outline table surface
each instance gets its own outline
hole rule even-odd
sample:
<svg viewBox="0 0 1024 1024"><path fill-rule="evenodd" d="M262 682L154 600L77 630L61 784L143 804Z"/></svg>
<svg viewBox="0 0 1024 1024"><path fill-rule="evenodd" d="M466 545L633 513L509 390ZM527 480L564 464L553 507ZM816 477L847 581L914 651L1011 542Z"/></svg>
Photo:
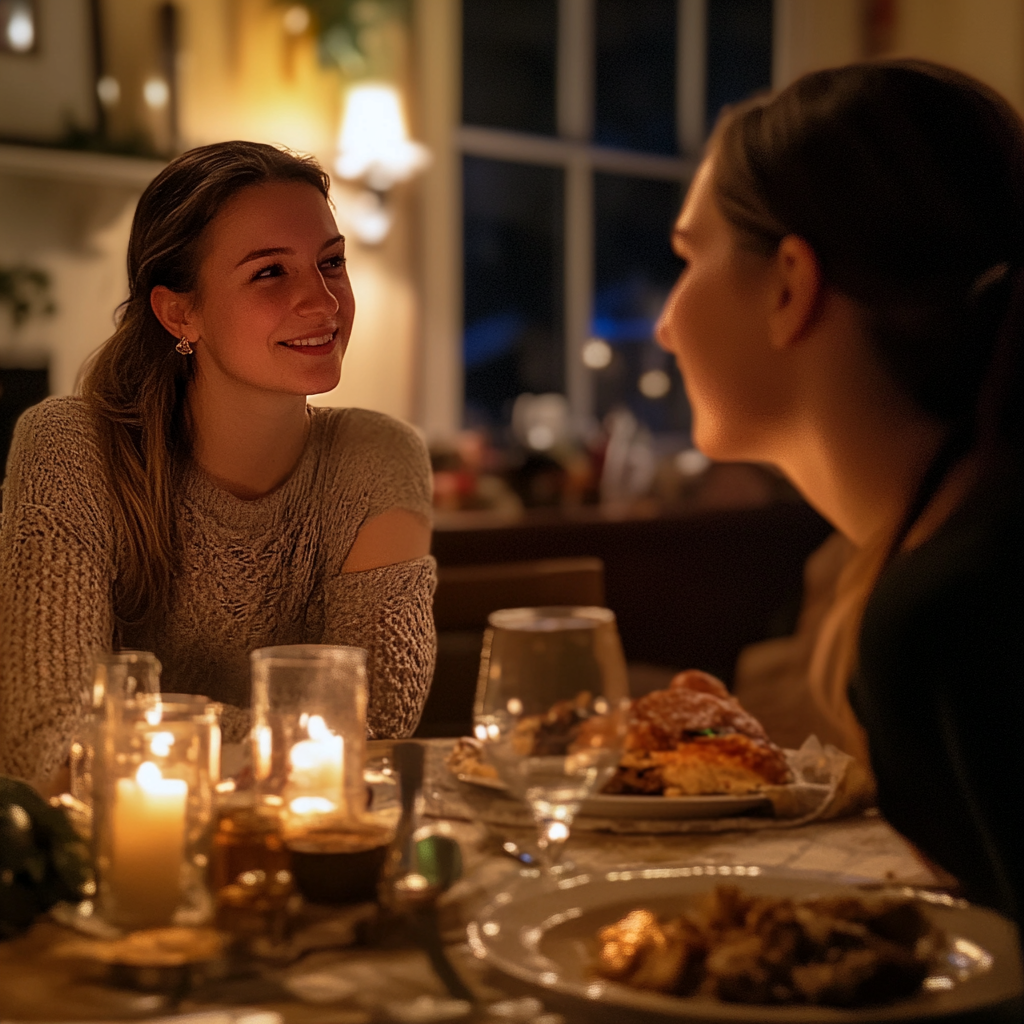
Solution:
<svg viewBox="0 0 1024 1024"><path fill-rule="evenodd" d="M246 1017L261 1010L274 1012L287 1024L353 1024L392 1020L440 1020L431 1010L444 1010L443 1002L432 1004L422 997L444 1001L447 997L423 953L400 943L394 949L355 947L318 950L287 966L268 964L261 980L223 984L213 995L186 997L175 1007L163 996L116 989L96 982L80 965L48 959L47 949L66 929L45 920L24 936L0 945L0 1021L38 1020L61 1021L148 1019L175 1014L194 1014L187 1024L248 1024ZM870 812L850 818L789 828L682 835L614 835L579 832L571 835L566 853L579 867L596 868L642 863L756 864L765 867L825 872L919 885L934 884L934 878L906 842L875 814ZM521 865L503 853L492 832L471 821L424 817L423 827L450 835L460 843L465 868L463 878L445 895L440 909L449 956L482 1003L466 1020L537 1020L537 1007L522 1003L503 1018L487 1014L486 1005L523 996L469 955L464 928L492 893L518 873ZM293 993L303 991L303 979L324 998L323 979L345 997L325 1003L304 1002ZM252 1024L273 1024L275 1017L252 1017Z"/></svg>

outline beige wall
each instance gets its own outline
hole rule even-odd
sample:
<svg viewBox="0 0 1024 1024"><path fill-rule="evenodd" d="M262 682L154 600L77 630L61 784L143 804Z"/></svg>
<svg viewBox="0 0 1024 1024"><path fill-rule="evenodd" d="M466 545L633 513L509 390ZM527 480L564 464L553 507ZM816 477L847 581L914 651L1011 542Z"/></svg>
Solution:
<svg viewBox="0 0 1024 1024"><path fill-rule="evenodd" d="M31 140L53 140L64 135L70 125L86 130L94 128L95 112L92 89L93 59L89 23L88 0L38 0L37 52L21 55L0 53L0 135Z"/></svg>
<svg viewBox="0 0 1024 1024"><path fill-rule="evenodd" d="M930 59L950 65L973 75L1000 91L1024 115L1024 0L900 0L894 49L898 54Z"/></svg>
<svg viewBox="0 0 1024 1024"><path fill-rule="evenodd" d="M863 0L774 0L775 32L773 55L773 86L778 90L807 72L859 60L863 54Z"/></svg>
<svg viewBox="0 0 1024 1024"><path fill-rule="evenodd" d="M997 89L1024 114L1024 0L897 0L892 54L929 59L964 70ZM867 0L775 0L776 31L773 76L775 88L782 87L809 70L856 61L864 56L864 20Z"/></svg>

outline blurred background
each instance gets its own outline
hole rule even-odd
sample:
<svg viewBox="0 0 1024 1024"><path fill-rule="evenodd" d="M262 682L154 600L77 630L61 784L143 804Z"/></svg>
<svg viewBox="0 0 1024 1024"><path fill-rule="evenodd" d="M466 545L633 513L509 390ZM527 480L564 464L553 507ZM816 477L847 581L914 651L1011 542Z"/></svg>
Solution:
<svg viewBox="0 0 1024 1024"><path fill-rule="evenodd" d="M572 554L601 556L607 569L609 604L631 570L636 598L638 566L663 564L666 546L721 565L740 550L738 521L702 520L712 532L685 544L657 538L654 523L711 511L790 508L790 525L758 518L746 543L758 563L731 562L732 579L786 574L763 553L783 550L798 592L801 561L827 530L765 467L712 466L691 446L689 409L677 368L651 339L655 320L679 267L668 245L670 227L721 106L790 81L813 68L889 53L931 58L960 67L990 83L1024 111L1024 0L309 0L0 0L0 460L19 411L48 394L71 393L83 360L107 337L126 290L124 254L136 198L169 157L196 145L237 137L279 144L316 156L331 173L339 223L348 237L357 316L340 386L314 403L369 407L406 419L424 430L434 456L441 564ZM642 646L623 620L624 637L636 656L662 662L701 654ZM585 532L613 522L649 524L642 536L602 538ZM778 594L756 612L763 619L782 598Z"/></svg>
<svg viewBox="0 0 1024 1024"><path fill-rule="evenodd" d="M1024 107L1024 2L1020 0L320 0L303 4L262 0L0 0L0 456L19 408L46 395L72 392L82 361L110 332L115 308L125 295L124 253L135 200L166 158L193 146L234 137L267 141L316 155L332 174L339 221L353 243L350 264L359 310L342 384L314 402L377 408L422 426L434 448L441 509L582 505L651 497L680 501L709 467L689 445L689 409L675 364L652 341L653 324L678 269L667 235L709 131L723 105L789 81L811 68L889 52L932 57L977 74Z"/></svg>

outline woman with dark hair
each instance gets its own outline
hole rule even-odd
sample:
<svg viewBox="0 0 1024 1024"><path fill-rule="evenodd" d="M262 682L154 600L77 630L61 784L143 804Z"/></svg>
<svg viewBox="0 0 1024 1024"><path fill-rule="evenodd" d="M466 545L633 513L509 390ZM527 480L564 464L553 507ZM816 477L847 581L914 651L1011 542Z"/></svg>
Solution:
<svg viewBox="0 0 1024 1024"><path fill-rule="evenodd" d="M85 706L93 653L115 647L153 649L163 664L165 690L203 694L224 703L227 738L242 738L249 695L247 652L259 646L313 642L357 645L369 650L371 735L407 735L415 728L431 678L434 653L429 465L424 445L412 430L387 416L357 409L310 409L305 398L336 387L355 312L343 244L328 204L328 178L315 162L263 144L232 142L197 148L172 161L146 189L136 209L128 251L129 296L114 332L88 365L79 397L50 398L21 417L8 461L0 533L0 770L41 782L58 770Z"/></svg>
<svg viewBox="0 0 1024 1024"><path fill-rule="evenodd" d="M1024 124L1000 96L963 74L922 62L891 60L810 73L776 96L729 111L717 128L677 223L673 243L686 264L662 315L658 340L677 357L693 408L695 443L712 458L772 461L859 550L843 577L824 655L812 663L812 689L855 746L865 737L883 813L925 856L958 878L968 895L1019 919L1021 906L1024 625L1021 585L1021 346L1024 335Z"/></svg>

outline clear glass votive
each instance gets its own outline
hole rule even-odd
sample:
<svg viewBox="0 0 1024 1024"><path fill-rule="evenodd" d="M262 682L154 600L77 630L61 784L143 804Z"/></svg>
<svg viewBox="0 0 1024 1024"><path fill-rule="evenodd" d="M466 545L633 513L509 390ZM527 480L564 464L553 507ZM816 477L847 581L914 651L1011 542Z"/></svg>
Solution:
<svg viewBox="0 0 1024 1024"><path fill-rule="evenodd" d="M103 717L108 698L120 704L139 695L154 695L159 693L162 665L152 652L133 650L124 650L119 652L98 654L94 657L93 681L85 714L72 742L69 760L69 787L72 796L88 808L92 806L94 756L99 720Z"/></svg>
<svg viewBox="0 0 1024 1024"><path fill-rule="evenodd" d="M97 733L93 837L99 915L110 924L127 929L206 923L212 916L213 906L206 884L220 743L220 704L169 703L149 694L124 702L108 701L106 714L99 722Z"/></svg>
<svg viewBox="0 0 1024 1024"><path fill-rule="evenodd" d="M365 651L359 648L325 645L295 645L259 649L251 652L253 732L253 763L259 804L265 809L278 809L287 835L311 830L342 828L361 821L367 803L363 778L366 738L366 712L368 696Z"/></svg>

